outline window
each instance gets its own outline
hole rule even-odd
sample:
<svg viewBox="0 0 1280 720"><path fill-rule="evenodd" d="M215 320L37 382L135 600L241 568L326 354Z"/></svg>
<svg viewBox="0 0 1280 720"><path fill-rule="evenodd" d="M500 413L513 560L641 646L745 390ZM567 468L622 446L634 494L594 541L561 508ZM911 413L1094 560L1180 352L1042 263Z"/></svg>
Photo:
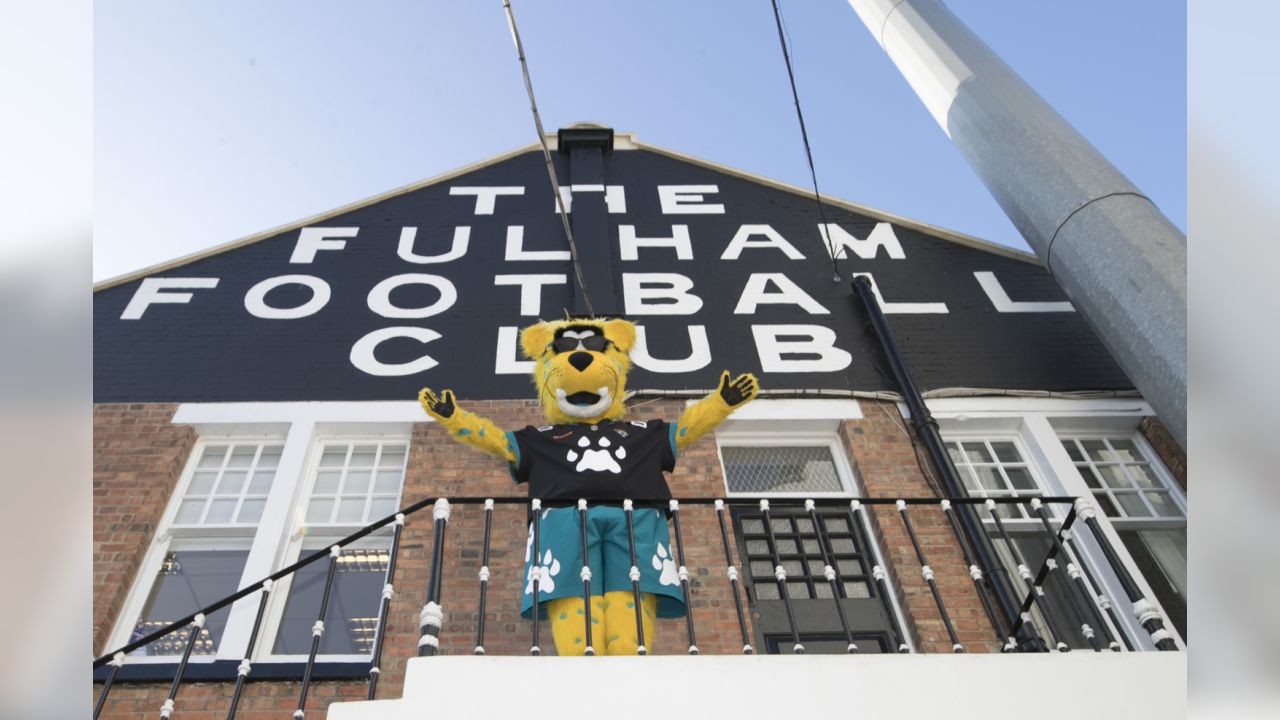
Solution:
<svg viewBox="0 0 1280 720"><path fill-rule="evenodd" d="M149 584L128 640L143 637L239 589L253 537L275 477L282 449L280 442L251 441L197 444L194 466L181 483L181 498L164 525L161 537L167 537L152 549L153 562L143 566ZM224 609L209 616L192 651L193 656L215 654L227 622L228 610ZM169 656L182 654L191 632L185 628L134 652L134 656Z"/></svg>
<svg viewBox="0 0 1280 720"><path fill-rule="evenodd" d="M974 438L945 442L948 452L970 496L979 497L1011 497L1042 494L1021 451L1013 438L988 439ZM1019 519L1031 517L1025 507L997 504L997 512L1001 518Z"/></svg>
<svg viewBox="0 0 1280 720"><path fill-rule="evenodd" d="M329 547L334 542L368 524L395 513L399 505L407 453L407 443L374 441L321 441L316 450L317 457L305 503L303 541L294 543L289 562ZM371 652L389 556L391 528L387 526L343 550L339 557L324 619L325 628L318 653L333 656L362 656ZM312 641L312 627L318 615L328 569L328 561L316 561L282 584L284 601L271 651L276 655L307 655Z"/></svg>
<svg viewBox="0 0 1280 720"><path fill-rule="evenodd" d="M817 497L848 493L838 471L831 443L816 445L773 445L754 443L750 445L721 444L720 451L729 494L803 495L807 497Z"/></svg>
<svg viewBox="0 0 1280 720"><path fill-rule="evenodd" d="M1144 441L1134 435L1072 436L1061 438L1062 445L1091 492L1099 509L1110 521L1172 623L1185 640L1186 633L1187 564L1185 502L1165 470L1144 449Z"/></svg>

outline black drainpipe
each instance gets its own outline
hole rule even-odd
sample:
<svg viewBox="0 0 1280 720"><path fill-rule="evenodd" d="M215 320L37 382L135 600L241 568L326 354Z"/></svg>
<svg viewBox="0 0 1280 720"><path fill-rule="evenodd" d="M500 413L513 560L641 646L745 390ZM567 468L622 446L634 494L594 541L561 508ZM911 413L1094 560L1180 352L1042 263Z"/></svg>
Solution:
<svg viewBox="0 0 1280 720"><path fill-rule="evenodd" d="M966 497L967 493L945 449L935 420L926 406L905 362L889 325L866 276L857 276L852 284L871 322L894 377L911 414L911 422L919 438L924 442L930 461L944 484L946 493L952 497ZM968 541L1003 614L1003 622L995 625L1002 634L1012 627L1018 616L1021 605L1008 574L973 507L969 505L958 505L954 508L966 538L960 538L960 542ZM1024 623L1019 629L1017 637L1018 649L1024 651L1047 651L1042 641L1030 632Z"/></svg>

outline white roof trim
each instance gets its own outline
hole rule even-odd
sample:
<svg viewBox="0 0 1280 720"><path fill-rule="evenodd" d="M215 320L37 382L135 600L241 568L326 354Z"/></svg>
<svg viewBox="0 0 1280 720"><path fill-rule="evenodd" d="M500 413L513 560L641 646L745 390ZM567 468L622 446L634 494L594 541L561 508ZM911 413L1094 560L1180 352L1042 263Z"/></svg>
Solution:
<svg viewBox="0 0 1280 720"><path fill-rule="evenodd" d="M96 292L164 271L298 229L404 194L418 190L513 158L528 152L541 151L540 144L531 143L408 185L403 186L274 228L96 283L92 288ZM912 220L888 212L824 195L824 201L834 206L889 222L969 247L1037 265L1041 264L1035 255L944 228ZM614 150L646 150L785 192L811 198L812 192L808 189L774 180L662 147L638 141L633 133L616 132ZM557 135L550 132L547 137L551 150L557 149Z"/></svg>

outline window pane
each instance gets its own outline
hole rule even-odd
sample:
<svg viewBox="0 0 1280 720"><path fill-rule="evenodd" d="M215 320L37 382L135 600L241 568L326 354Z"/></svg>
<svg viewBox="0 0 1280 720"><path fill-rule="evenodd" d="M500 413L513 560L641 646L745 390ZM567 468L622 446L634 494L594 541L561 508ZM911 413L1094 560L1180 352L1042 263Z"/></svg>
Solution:
<svg viewBox="0 0 1280 720"><path fill-rule="evenodd" d="M241 523L256 523L260 520L265 503L265 500L245 500L242 505L237 517L236 522Z"/></svg>
<svg viewBox="0 0 1280 720"><path fill-rule="evenodd" d="M830 544L832 552L840 554L852 554L856 553L856 548L851 538L831 538Z"/></svg>
<svg viewBox="0 0 1280 720"><path fill-rule="evenodd" d="M742 528L744 533L753 534L761 534L765 533L762 519L756 518L744 519L742 522Z"/></svg>
<svg viewBox="0 0 1280 720"><path fill-rule="evenodd" d="M1094 496L1101 510L1105 515L1115 517L1121 515L1105 491L1098 491Z"/></svg>
<svg viewBox="0 0 1280 720"><path fill-rule="evenodd" d="M234 447L227 464L227 468L249 468L252 464L257 450L257 446L249 446L239 445Z"/></svg>
<svg viewBox="0 0 1280 720"><path fill-rule="evenodd" d="M1003 480L996 469L992 467L972 467L973 470L976 474L981 487L986 490L1006 490Z"/></svg>
<svg viewBox="0 0 1280 720"><path fill-rule="evenodd" d="M1119 534L1170 620L1183 636L1187 639L1186 610L1186 529L1173 530L1122 530Z"/></svg>
<svg viewBox="0 0 1280 720"><path fill-rule="evenodd" d="M1149 467L1144 464L1126 465L1126 470L1141 487L1155 489L1164 489L1163 485L1152 472Z"/></svg>
<svg viewBox="0 0 1280 720"><path fill-rule="evenodd" d="M989 463L994 461L994 460L983 442L964 442L963 446L966 456L970 462L981 463Z"/></svg>
<svg viewBox="0 0 1280 720"><path fill-rule="evenodd" d="M274 468L278 466L282 451L281 446L266 446L263 450L259 458L258 465L259 468Z"/></svg>
<svg viewBox="0 0 1280 720"><path fill-rule="evenodd" d="M1015 489L1022 490L1034 490L1036 487L1034 480L1026 467L1006 467L1005 470L1010 482Z"/></svg>
<svg viewBox="0 0 1280 720"><path fill-rule="evenodd" d="M749 563L752 575L762 578L772 577L774 569L772 563L767 560L753 560Z"/></svg>
<svg viewBox="0 0 1280 720"><path fill-rule="evenodd" d="M817 491L830 492L842 490L830 449L824 446L757 447L723 446L721 450L730 492L756 493Z"/></svg>
<svg viewBox="0 0 1280 720"><path fill-rule="evenodd" d="M313 493L322 495L335 494L338 492L338 486L341 475L340 471L319 471L317 475Z"/></svg>
<svg viewBox="0 0 1280 720"><path fill-rule="evenodd" d="M306 523L329 523L334 504L334 500L330 499L317 499L311 501L308 508L305 519Z"/></svg>
<svg viewBox="0 0 1280 720"><path fill-rule="evenodd" d="M385 468L393 468L398 469L402 467L405 461L405 446L401 445L386 445L383 448L379 466Z"/></svg>
<svg viewBox="0 0 1280 720"><path fill-rule="evenodd" d="M846 597L851 598L869 598L870 594L866 584L862 582L844 582L843 586Z"/></svg>
<svg viewBox="0 0 1280 720"><path fill-rule="evenodd" d="M349 464L352 467L372 467L374 463L376 451L376 446L363 445L354 448Z"/></svg>
<svg viewBox="0 0 1280 720"><path fill-rule="evenodd" d="M339 559L324 620L325 628L318 651L322 654L370 654L372 647L386 569L387 552L382 549L345 549ZM274 648L275 653L304 655L309 652L312 638L312 627L317 618L330 561L326 559L317 561L299 570L292 581ZM303 549L303 556L319 550L320 546Z"/></svg>
<svg viewBox="0 0 1280 720"><path fill-rule="evenodd" d="M1110 443L1114 452L1115 459L1126 462L1141 462L1143 459L1132 442L1128 439L1116 438L1112 438Z"/></svg>
<svg viewBox="0 0 1280 720"><path fill-rule="evenodd" d="M193 476L187 492L187 496L201 496L209 494L213 486L216 476L216 472L202 471L197 471Z"/></svg>
<svg viewBox="0 0 1280 720"><path fill-rule="evenodd" d="M1014 443L1005 441L992 441L991 446L1000 462L1016 463L1023 461Z"/></svg>
<svg viewBox="0 0 1280 720"><path fill-rule="evenodd" d="M1066 451L1071 459L1076 462L1082 462L1084 458L1074 440L1061 440L1063 447Z"/></svg>
<svg viewBox="0 0 1280 720"><path fill-rule="evenodd" d="M342 467L346 461L347 451L347 446L332 446L326 448L323 453L321 460L321 466L326 467Z"/></svg>
<svg viewBox="0 0 1280 720"><path fill-rule="evenodd" d="M1097 468L1105 483L1112 488L1132 488L1131 484L1119 466L1115 465L1104 465Z"/></svg>
<svg viewBox="0 0 1280 720"><path fill-rule="evenodd" d="M216 490L216 494L221 495L238 495L243 488L247 475L244 471L226 471L222 476Z"/></svg>
<svg viewBox="0 0 1280 720"><path fill-rule="evenodd" d="M198 468L203 469L217 469L221 467L224 458L227 450L227 446L207 446L198 464Z"/></svg>
<svg viewBox="0 0 1280 720"><path fill-rule="evenodd" d="M766 541L762 539L756 540L749 540L746 542L747 554L755 556L765 556L769 554L768 546Z"/></svg>
<svg viewBox="0 0 1280 720"><path fill-rule="evenodd" d="M363 521L365 505L365 499L362 495L361 497L344 497L341 501L339 505L337 516L335 521L340 523L349 522L358 522Z"/></svg>
<svg viewBox="0 0 1280 720"><path fill-rule="evenodd" d="M838 559L836 562L836 567L842 577L846 578L859 575L863 572L860 563L855 559Z"/></svg>
<svg viewBox="0 0 1280 720"><path fill-rule="evenodd" d="M799 549L794 539L778 539L776 543L776 549L779 554L799 554Z"/></svg>
<svg viewBox="0 0 1280 720"><path fill-rule="evenodd" d="M368 492L370 486L371 476L371 472L367 470L349 470L346 477L343 490L344 494L364 494Z"/></svg>
<svg viewBox="0 0 1280 720"><path fill-rule="evenodd" d="M237 590L247 556L248 550L185 551L178 550L169 553L156 577L131 639L140 638L232 593ZM223 609L210 615L193 650L193 655L207 655L215 652L226 622L227 610ZM190 632L184 630L174 633L132 653L132 655L181 655Z"/></svg>
<svg viewBox="0 0 1280 720"><path fill-rule="evenodd" d="M980 494L978 483L973 474L973 468L968 466L960 466L957 470L966 489L969 494L977 495Z"/></svg>
<svg viewBox="0 0 1280 720"><path fill-rule="evenodd" d="M212 501L207 515L205 519L205 524L227 523L231 521L232 514L238 501L225 499L218 499Z"/></svg>
<svg viewBox="0 0 1280 720"><path fill-rule="evenodd" d="M757 583L755 586L756 597L761 600L777 600L780 598L776 584L772 583Z"/></svg>
<svg viewBox="0 0 1280 720"><path fill-rule="evenodd" d="M1081 442L1089 458L1095 461L1105 461L1110 460L1110 453L1103 440L1082 440Z"/></svg>
<svg viewBox="0 0 1280 720"><path fill-rule="evenodd" d="M206 500L185 500L180 504L179 509L174 522L177 524L194 524L199 522Z"/></svg>
<svg viewBox="0 0 1280 720"><path fill-rule="evenodd" d="M1182 515L1181 511L1176 506L1169 497L1167 493L1147 492L1145 496L1155 510L1157 515L1165 517L1178 517Z"/></svg>
<svg viewBox="0 0 1280 720"><path fill-rule="evenodd" d="M1103 486L1101 479L1093 469L1086 466L1080 468L1080 472L1086 483L1091 488L1102 488Z"/></svg>
<svg viewBox="0 0 1280 720"><path fill-rule="evenodd" d="M399 491L401 483L401 472L398 470L380 470L376 475L374 482L374 492L381 494L393 494Z"/></svg>
<svg viewBox="0 0 1280 720"><path fill-rule="evenodd" d="M1124 510L1126 515L1133 517L1149 517L1151 514L1137 493L1115 493L1116 500Z"/></svg>
<svg viewBox="0 0 1280 720"><path fill-rule="evenodd" d="M371 502L369 514L370 520L375 520L380 519L394 513L397 509L396 500L393 496L384 498L374 498Z"/></svg>
<svg viewBox="0 0 1280 720"><path fill-rule="evenodd" d="M247 492L251 495L264 495L268 493L274 478L274 471L269 470L265 471L259 470L254 473Z"/></svg>
<svg viewBox="0 0 1280 720"><path fill-rule="evenodd" d="M948 452L953 463L959 464L964 462L964 456L960 450L958 444L954 442L949 442L945 444Z"/></svg>

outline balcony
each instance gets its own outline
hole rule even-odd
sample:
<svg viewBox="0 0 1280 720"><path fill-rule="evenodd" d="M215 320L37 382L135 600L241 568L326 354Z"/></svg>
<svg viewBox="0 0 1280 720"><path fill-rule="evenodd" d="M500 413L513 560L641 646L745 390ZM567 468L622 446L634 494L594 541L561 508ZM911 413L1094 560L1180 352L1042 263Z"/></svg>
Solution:
<svg viewBox="0 0 1280 720"><path fill-rule="evenodd" d="M281 710L281 685L289 685L293 717L389 718L434 712L551 714L560 702L616 703L651 682L665 707L715 698L752 711L827 709L834 694L859 700L861 709L949 711L960 697L979 702L975 689L995 686L1009 708L1034 706L1038 715L1133 712L1158 717L1182 710L1182 694L1161 692L1182 682L1186 658L1178 644L1099 528L1089 502L1068 497L956 498L692 498L675 501L598 501L554 504L519 498L424 498L232 594L151 631L93 663L100 688L94 715L112 716L112 687L167 677L170 692L154 709L167 718L180 707L184 682L222 680L228 684L217 716L260 710L250 680L273 679L270 707ZM548 555L541 519L554 508L583 520L592 508L608 506L625 514L632 570L649 563L690 610L683 618L656 621L654 634L630 657L556 657L548 623L522 620L513 601L528 586L539 599L551 584L588 593L592 575ZM290 600L281 624L303 621L305 662L275 664L258 660L269 650L258 646L272 593L305 577L313 590ZM205 622L232 607L253 622L243 661L201 661L210 643ZM667 518L669 546L637 555L633 518L658 512ZM607 638L593 637L586 622L582 654L603 656ZM1070 694L1072 703L1044 703L1046 682ZM130 660L149 649L176 662L161 665ZM344 682L339 698L312 696L316 686ZM654 712L644 703L623 703L617 714ZM357 587L367 595L359 610L344 614ZM540 557L539 572L525 573L527 558ZM491 682L503 692L477 696ZM639 581L629 589L639 601Z"/></svg>

